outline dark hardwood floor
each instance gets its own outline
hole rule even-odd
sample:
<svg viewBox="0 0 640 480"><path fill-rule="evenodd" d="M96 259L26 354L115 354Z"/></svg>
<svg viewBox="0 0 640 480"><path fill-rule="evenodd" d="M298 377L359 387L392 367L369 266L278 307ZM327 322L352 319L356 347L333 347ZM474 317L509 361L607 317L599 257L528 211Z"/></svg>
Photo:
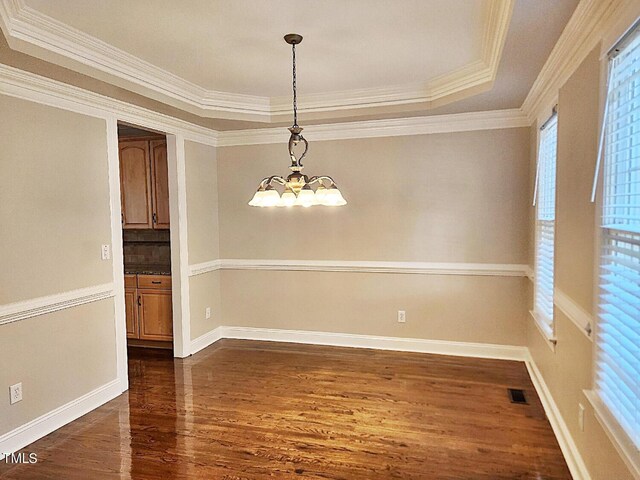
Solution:
<svg viewBox="0 0 640 480"><path fill-rule="evenodd" d="M133 352L130 359L130 391L24 449L38 454L38 463L30 465L6 465L0 461L0 477L8 479L221 479L228 480L251 479L462 479L466 480L571 479L570 474L523 363L432 355L248 341L224 340L185 360L175 360L163 353L148 356ZM508 386L525 389L530 405L511 404L507 394Z"/></svg>

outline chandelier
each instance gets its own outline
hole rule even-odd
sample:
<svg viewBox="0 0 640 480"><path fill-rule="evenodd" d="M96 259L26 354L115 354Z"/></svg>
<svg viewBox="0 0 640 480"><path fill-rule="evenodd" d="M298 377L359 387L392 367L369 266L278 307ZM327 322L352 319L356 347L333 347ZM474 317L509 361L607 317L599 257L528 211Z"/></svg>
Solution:
<svg viewBox="0 0 640 480"><path fill-rule="evenodd" d="M296 60L296 45L301 43L303 36L296 34L288 34L283 39L292 46L293 80L293 125L288 129L291 133L288 144L288 149L291 162L290 168L291 172L286 178L276 175L264 178L248 205L262 207L290 207L295 206L310 207L315 205L332 206L341 206L347 203L331 177L327 176L317 176L309 177L302 173L303 167L302 161L308 150L308 143L301 133L303 128L298 125L297 120ZM300 143L304 144L304 150L298 159L294 153L294 149ZM280 186L283 190L282 195L274 186Z"/></svg>

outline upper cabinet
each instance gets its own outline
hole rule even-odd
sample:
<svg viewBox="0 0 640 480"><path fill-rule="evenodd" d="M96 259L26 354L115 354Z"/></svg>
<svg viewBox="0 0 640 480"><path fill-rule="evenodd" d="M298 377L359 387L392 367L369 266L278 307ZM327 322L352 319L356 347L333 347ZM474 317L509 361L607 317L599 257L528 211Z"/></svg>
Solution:
<svg viewBox="0 0 640 480"><path fill-rule="evenodd" d="M169 213L168 173L166 139L122 139L119 143L122 214L122 224L124 229L166 229L170 228Z"/></svg>

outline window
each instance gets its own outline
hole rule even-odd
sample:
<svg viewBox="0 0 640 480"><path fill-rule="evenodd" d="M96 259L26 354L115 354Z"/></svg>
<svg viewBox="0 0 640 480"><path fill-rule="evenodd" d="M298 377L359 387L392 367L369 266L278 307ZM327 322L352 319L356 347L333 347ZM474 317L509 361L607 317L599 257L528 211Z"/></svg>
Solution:
<svg viewBox="0 0 640 480"><path fill-rule="evenodd" d="M535 262L535 275L534 316L539 326L548 338L553 338L553 305L554 283L554 251L555 217L556 177L557 130L557 116L555 115L541 128L538 158L536 196L536 218L535 233L536 237Z"/></svg>
<svg viewBox="0 0 640 480"><path fill-rule="evenodd" d="M595 385L599 398L629 439L637 454L640 444L640 34L636 31L617 51L610 65L610 77L605 124L604 162L600 265L596 376Z"/></svg>

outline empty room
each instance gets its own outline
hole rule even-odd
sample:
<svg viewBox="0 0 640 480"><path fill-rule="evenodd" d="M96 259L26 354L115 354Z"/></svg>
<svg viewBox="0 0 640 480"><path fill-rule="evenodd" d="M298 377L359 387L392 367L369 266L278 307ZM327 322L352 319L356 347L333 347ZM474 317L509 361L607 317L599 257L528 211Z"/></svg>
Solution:
<svg viewBox="0 0 640 480"><path fill-rule="evenodd" d="M0 0L0 471L0 479L264 480L268 479L407 480L640 480L640 0Z"/></svg>

